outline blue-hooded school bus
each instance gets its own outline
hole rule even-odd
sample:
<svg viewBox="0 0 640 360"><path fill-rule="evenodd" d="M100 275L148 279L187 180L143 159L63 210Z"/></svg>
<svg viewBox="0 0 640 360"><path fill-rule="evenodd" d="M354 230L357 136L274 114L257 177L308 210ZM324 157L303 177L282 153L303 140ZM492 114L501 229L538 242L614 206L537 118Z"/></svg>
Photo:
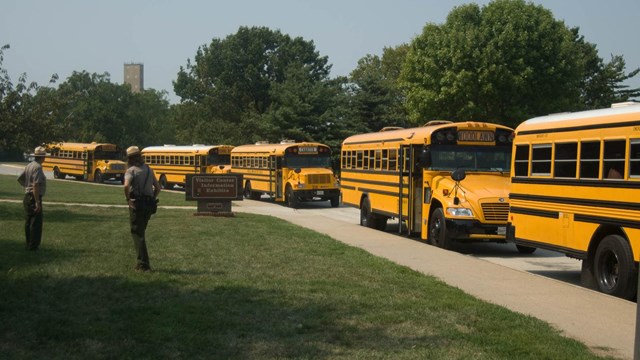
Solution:
<svg viewBox="0 0 640 360"><path fill-rule="evenodd" d="M341 187L344 204L360 208L360 225L384 230L389 218L399 219L409 233L416 233L433 245L449 249L455 241L483 241L504 242L509 205L508 194L512 136L514 131L506 126L480 122L466 122L432 121L421 127L405 129L384 129L380 132L356 135L344 140L341 151Z"/></svg>

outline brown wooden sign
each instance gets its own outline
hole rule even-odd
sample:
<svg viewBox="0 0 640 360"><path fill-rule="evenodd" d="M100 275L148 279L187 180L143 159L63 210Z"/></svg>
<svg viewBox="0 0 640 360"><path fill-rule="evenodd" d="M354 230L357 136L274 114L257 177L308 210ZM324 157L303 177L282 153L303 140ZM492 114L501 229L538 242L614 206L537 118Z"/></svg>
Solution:
<svg viewBox="0 0 640 360"><path fill-rule="evenodd" d="M239 174L186 174L185 191L186 200L242 200L242 189L243 177Z"/></svg>

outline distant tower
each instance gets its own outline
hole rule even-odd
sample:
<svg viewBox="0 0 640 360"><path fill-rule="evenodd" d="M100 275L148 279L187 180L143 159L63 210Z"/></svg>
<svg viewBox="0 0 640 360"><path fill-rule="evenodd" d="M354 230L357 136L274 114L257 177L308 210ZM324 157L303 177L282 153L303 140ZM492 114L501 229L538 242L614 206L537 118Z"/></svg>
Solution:
<svg viewBox="0 0 640 360"><path fill-rule="evenodd" d="M130 84L133 93L138 93L144 90L144 68L142 63L131 63L127 64L124 64L124 84Z"/></svg>

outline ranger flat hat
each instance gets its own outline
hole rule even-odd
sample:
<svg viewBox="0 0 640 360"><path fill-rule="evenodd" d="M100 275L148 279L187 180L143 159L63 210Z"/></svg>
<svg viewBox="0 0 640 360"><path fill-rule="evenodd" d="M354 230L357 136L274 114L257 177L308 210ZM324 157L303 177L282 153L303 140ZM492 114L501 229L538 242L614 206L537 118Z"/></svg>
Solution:
<svg viewBox="0 0 640 360"><path fill-rule="evenodd" d="M46 156L46 151L44 147L40 146L39 146L35 148L33 156Z"/></svg>
<svg viewBox="0 0 640 360"><path fill-rule="evenodd" d="M127 157L132 157L138 155L140 155L140 149L136 146L129 146L131 147L127 148L126 153Z"/></svg>

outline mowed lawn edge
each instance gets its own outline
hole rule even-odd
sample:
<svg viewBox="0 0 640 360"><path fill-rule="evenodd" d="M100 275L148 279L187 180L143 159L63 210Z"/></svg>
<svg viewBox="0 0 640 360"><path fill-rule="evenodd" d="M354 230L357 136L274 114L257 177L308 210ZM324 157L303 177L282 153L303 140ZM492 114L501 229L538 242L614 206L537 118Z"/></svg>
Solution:
<svg viewBox="0 0 640 360"><path fill-rule="evenodd" d="M479 300L430 277L336 241L328 237L272 217L242 213L233 218L194 217L192 210L162 209L152 219L147 233L153 273L134 273L135 256L127 225L127 209L118 208L91 208L47 205L42 249L36 253L24 251L22 205L0 201L0 321L0 352L3 358L232 358L243 359L316 358L339 359L423 359L428 358L475 359L582 359L597 358L583 344L565 337L546 323ZM75 195L92 203L94 187L78 186L71 189ZM122 196L120 191L112 194L114 203ZM65 186L48 188L55 191L67 191ZM0 198L8 196L3 186Z"/></svg>

